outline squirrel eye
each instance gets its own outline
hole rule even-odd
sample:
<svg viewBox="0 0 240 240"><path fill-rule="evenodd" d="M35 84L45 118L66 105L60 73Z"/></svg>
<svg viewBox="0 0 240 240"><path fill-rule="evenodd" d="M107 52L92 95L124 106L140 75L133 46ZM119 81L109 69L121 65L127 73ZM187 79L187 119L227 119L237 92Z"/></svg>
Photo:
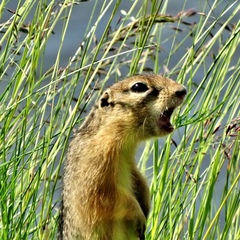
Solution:
<svg viewBox="0 0 240 240"><path fill-rule="evenodd" d="M138 82L136 83L132 86L130 90L133 92L134 92L138 93L147 91L148 89L147 85L141 82Z"/></svg>

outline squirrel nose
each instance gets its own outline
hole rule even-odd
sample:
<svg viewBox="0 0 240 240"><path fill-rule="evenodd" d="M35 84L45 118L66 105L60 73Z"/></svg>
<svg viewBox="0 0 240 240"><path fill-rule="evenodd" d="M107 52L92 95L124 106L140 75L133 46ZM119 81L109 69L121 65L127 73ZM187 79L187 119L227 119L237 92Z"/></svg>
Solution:
<svg viewBox="0 0 240 240"><path fill-rule="evenodd" d="M185 87L183 86L175 92L175 95L179 98L183 98L187 93L187 91Z"/></svg>

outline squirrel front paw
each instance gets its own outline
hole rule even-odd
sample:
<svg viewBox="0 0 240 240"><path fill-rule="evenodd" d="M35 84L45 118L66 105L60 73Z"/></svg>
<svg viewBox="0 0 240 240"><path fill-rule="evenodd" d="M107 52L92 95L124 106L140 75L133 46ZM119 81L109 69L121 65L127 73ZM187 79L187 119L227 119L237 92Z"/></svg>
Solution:
<svg viewBox="0 0 240 240"><path fill-rule="evenodd" d="M145 238L146 223L146 219L143 213L141 216L142 217L137 219L135 225L136 223L135 227L138 239L140 240L144 240Z"/></svg>

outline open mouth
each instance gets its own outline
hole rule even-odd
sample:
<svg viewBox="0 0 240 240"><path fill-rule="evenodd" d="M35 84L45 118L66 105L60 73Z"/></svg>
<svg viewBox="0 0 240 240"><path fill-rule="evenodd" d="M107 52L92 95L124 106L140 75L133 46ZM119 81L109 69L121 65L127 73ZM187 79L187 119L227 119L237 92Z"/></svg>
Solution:
<svg viewBox="0 0 240 240"><path fill-rule="evenodd" d="M169 132L172 132L174 128L173 127L170 121L171 116L174 110L174 108L171 108L164 110L160 115L157 122L158 122L158 126L162 129L163 129Z"/></svg>

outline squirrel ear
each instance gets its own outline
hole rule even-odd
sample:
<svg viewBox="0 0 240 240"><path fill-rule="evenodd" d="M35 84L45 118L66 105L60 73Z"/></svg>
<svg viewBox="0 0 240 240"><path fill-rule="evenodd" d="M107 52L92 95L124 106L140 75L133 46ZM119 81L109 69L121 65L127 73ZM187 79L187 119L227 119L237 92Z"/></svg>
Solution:
<svg viewBox="0 0 240 240"><path fill-rule="evenodd" d="M110 105L111 105L111 103L110 94L106 91L101 97L99 102L99 106L102 108L107 107Z"/></svg>

